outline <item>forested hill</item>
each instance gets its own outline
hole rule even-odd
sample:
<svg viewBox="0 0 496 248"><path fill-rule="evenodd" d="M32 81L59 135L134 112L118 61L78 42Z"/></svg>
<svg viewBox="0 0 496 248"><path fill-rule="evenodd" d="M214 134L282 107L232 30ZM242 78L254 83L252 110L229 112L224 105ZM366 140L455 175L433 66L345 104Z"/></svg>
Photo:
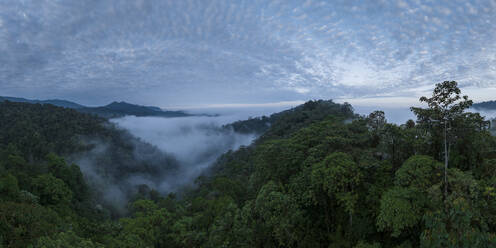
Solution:
<svg viewBox="0 0 496 248"><path fill-rule="evenodd" d="M266 133L282 130L289 131L272 136L263 136L251 146L227 153L219 159L210 174L198 179L198 188L189 192L181 201L155 200L145 198L134 202L135 210L130 221L126 221L129 236L139 230L154 227L147 237L139 240L141 246L170 247L338 247L371 248L432 247L496 247L496 139L489 134L487 123L480 115L463 111L472 103L462 97L448 104L447 114L435 109L413 109L418 118L418 122L410 121L400 126L387 123L383 112L377 111L364 118L343 118L338 112L321 120L309 121L313 116L307 115L302 118L287 118L296 121L270 125ZM423 99L437 105L459 97L456 82L444 82L435 88L445 96ZM450 128L447 132L449 166L445 169L443 158L444 131L439 122L450 121ZM152 226L144 223L158 223L159 220L168 220ZM290 111L295 117L302 114L297 111Z"/></svg>
<svg viewBox="0 0 496 248"><path fill-rule="evenodd" d="M84 106L70 101L64 100L55 99L51 100L34 100L16 97L12 97L0 96L0 102L8 101L15 102L31 103L36 104L36 103L43 104L49 104L61 107L71 108L76 109L86 107Z"/></svg>
<svg viewBox="0 0 496 248"><path fill-rule="evenodd" d="M37 104L50 104L55 106L74 109L80 112L91 114L106 118L113 118L122 117L127 115L131 115L143 117L143 116L164 117L179 117L194 116L183 111L175 111L163 110L154 106L144 106L123 102L113 102L105 106L93 107L84 106L70 101L57 99L51 100L32 100L23 98L11 97L4 97L0 96L0 102L8 101L15 102L19 102Z"/></svg>
<svg viewBox="0 0 496 248"><path fill-rule="evenodd" d="M472 105L473 108L479 110L496 110L496 101L487 101L478 103Z"/></svg>
<svg viewBox="0 0 496 248"><path fill-rule="evenodd" d="M437 85L435 91L444 94L422 99L430 104L433 108L412 108L418 119L400 125L388 124L383 112L375 111L366 117L354 116L349 105L341 105L326 101L311 101L292 110L281 113L279 118L260 128L264 135L250 146L224 154L208 173L196 179L196 187L184 190L178 198L174 195L161 196L148 190L141 190L127 206L129 213L124 219L92 218L75 210L78 205L73 200L78 191L62 176L79 174L66 172L57 174L50 155L45 163L37 164L41 174L32 169L20 169L28 163L7 148L2 149L13 155L1 157L3 174L0 184L2 198L0 205L0 231L5 247L24 247L29 244L39 247L294 247L395 248L422 247L496 247L496 139L488 133L488 122L478 114L463 111L471 106L471 101L461 97L456 82L444 82ZM449 145L448 166L444 165L444 144ZM434 108L445 103L449 103L446 109ZM449 123L450 128L445 130L443 123Z"/></svg>
<svg viewBox="0 0 496 248"><path fill-rule="evenodd" d="M83 236L94 235L96 224L111 217L120 215L127 204L125 200L130 198L138 192L148 192L147 187L133 180L140 177L147 178L150 184L165 180L168 176L173 177L178 165L174 158L170 157L151 145L143 142L124 131L116 128L105 119L92 115L80 113L72 109L58 107L48 104L35 104L11 102L0 102L0 241L6 247L26 247L42 236L50 236L67 230L67 235L74 233ZM63 157L70 159L79 164L70 164ZM83 177L81 170L86 172L87 178Z"/></svg>
<svg viewBox="0 0 496 248"><path fill-rule="evenodd" d="M87 107L76 109L80 112L92 114L95 114L102 117L110 118L123 117L121 116L132 115L141 117L145 116L164 117L180 117L193 116L190 114L188 114L182 111L164 111L157 107L149 106L144 106L132 104L124 102L113 102L101 107Z"/></svg>
<svg viewBox="0 0 496 248"><path fill-rule="evenodd" d="M352 106L346 103L344 104L339 104L335 103L331 100L318 100L316 101L309 101L294 108L267 116L252 118L246 120L242 120L226 125L227 128L233 128L234 131L242 133L256 133L264 135L264 139L267 138L285 137L297 130L310 124L316 122L321 121L327 118L340 118L344 120L351 120L358 117L353 111Z"/></svg>

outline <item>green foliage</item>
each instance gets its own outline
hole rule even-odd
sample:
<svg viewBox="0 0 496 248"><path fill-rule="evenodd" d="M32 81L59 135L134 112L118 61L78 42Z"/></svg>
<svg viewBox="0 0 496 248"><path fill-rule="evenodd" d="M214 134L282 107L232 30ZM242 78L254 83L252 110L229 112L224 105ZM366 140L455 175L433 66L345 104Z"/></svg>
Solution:
<svg viewBox="0 0 496 248"><path fill-rule="evenodd" d="M378 243L369 243L362 241L361 241L355 246L353 247L356 248L381 248L381 245Z"/></svg>
<svg viewBox="0 0 496 248"><path fill-rule="evenodd" d="M355 211L355 207L358 201L358 196L357 191L363 177L360 169L348 154L337 152L326 157L322 163L317 164L312 167L312 181L314 185L320 185L329 196L333 197L341 204L342 204L345 210L350 216L350 223L352 220L352 216Z"/></svg>
<svg viewBox="0 0 496 248"><path fill-rule="evenodd" d="M3 176L0 178L0 199L3 200L16 200L19 196L19 188L17 178L11 175L12 174L8 174Z"/></svg>
<svg viewBox="0 0 496 248"><path fill-rule="evenodd" d="M436 84L436 85L431 98L421 97L420 101L428 104L429 108L424 109L420 108L412 107L412 111L416 114L419 119L420 123L429 123L434 120L443 121L451 121L462 115L465 109L469 108L473 102L467 98L469 96L461 96L461 90L457 86L457 82L453 81L445 81L442 83Z"/></svg>
<svg viewBox="0 0 496 248"><path fill-rule="evenodd" d="M171 240L170 234L172 231L172 227L174 219L174 216L165 209L161 209L153 202L149 200L138 200L133 203L131 208L133 213L133 218L123 218L119 220L122 228L117 237L118 243L119 243L118 247L170 247L175 242Z"/></svg>
<svg viewBox="0 0 496 248"><path fill-rule="evenodd" d="M397 237L406 229L415 227L420 224L422 216L423 207L421 203L418 199L419 192L413 191L409 189L399 187L395 187L384 193L381 199L380 213L377 219L377 225L380 230L388 230L392 232L391 234L393 237Z"/></svg>
<svg viewBox="0 0 496 248"><path fill-rule="evenodd" d="M62 220L54 210L35 204L8 202L0 202L0 234L3 238L4 245L7 247L26 247L37 239L42 236L49 235L60 230L64 227Z"/></svg>
<svg viewBox="0 0 496 248"><path fill-rule="evenodd" d="M40 203L43 205L56 205L60 204L65 205L69 204L72 198L72 192L63 181L55 177L50 174L44 174L37 177L33 179L33 192L40 197Z"/></svg>
<svg viewBox="0 0 496 248"><path fill-rule="evenodd" d="M429 230L428 216L433 212L446 213L442 191L443 168L441 164L433 158L433 140L426 133L426 125L417 125L411 122L401 126L388 124L382 112L375 112L373 116L344 123L342 118L329 117L323 121L318 121L285 135L276 135L270 130L251 147L230 153L220 159L214 168L216 176L211 179L202 178L198 194L206 198L233 197L239 208L234 205L224 214L218 215L217 220L202 222L201 233L211 232L221 218L224 225L236 229L223 235L221 231L208 235L209 240L217 240L211 246L226 247L231 246L250 247L420 247L422 234ZM475 199L466 208L476 210L470 220L470 228L475 228L488 241L494 236L480 216L490 217L495 212L484 207L496 190L495 179L483 187L471 180L467 168L478 168L477 175L488 174L481 171L492 171L489 160L482 166L477 164L484 151L496 147L484 129L474 129L463 136L467 145L453 148L452 157L458 150L472 158L452 164L463 170L449 170L450 197L461 196L465 199ZM457 117L457 122L475 126L480 120L464 114ZM190 215L197 217L209 213L205 208L195 207ZM290 119L287 123L274 129L290 125L299 119ZM483 195L476 189L484 189L487 198L482 201ZM237 235L245 235L244 243L236 239Z"/></svg>
<svg viewBox="0 0 496 248"><path fill-rule="evenodd" d="M291 201L291 198L283 192L281 192L282 189L273 182L269 182L261 188L254 204L255 215L259 218L260 223L267 232L271 234L272 238L274 238L280 246L291 247L298 241L295 233L298 228L296 224L299 215L298 210Z"/></svg>
<svg viewBox="0 0 496 248"><path fill-rule="evenodd" d="M64 157L75 152L81 154L94 148L81 137L97 137L111 145L105 157L99 157L99 169L113 180L139 173L170 173L175 163L165 156L156 161L137 162L131 155L139 142L110 127L105 120L50 106L0 103L0 241L4 247L145 247L334 247L354 248L471 247L496 247L496 211L496 139L487 132L484 119L478 115L462 111L471 103L461 96L455 82L446 82L437 86L432 98L421 98L429 104L429 109L413 109L418 116L417 125L412 121L400 126L388 123L383 111L377 111L365 118L353 114L351 106L336 104L331 101L311 101L293 109L269 116L242 121L225 126L241 132L257 131L263 135L252 145L228 152L219 158L208 173L198 178L195 186L165 197L145 184L136 189L137 194L127 206L128 213L123 217L111 219L117 215L98 205L95 197L99 190L87 186L79 166L65 162ZM449 119L452 126L450 145L450 168L446 170L449 191L444 195L443 168L441 162L441 127L430 120ZM65 136L59 136L55 130L60 130ZM153 162L164 166L150 166Z"/></svg>
<svg viewBox="0 0 496 248"><path fill-rule="evenodd" d="M87 186L77 165L73 164L67 165L62 157L89 157L94 165L96 172L109 181L119 181L135 173L158 176L174 172L178 167L177 161L151 145L143 142L123 130L117 128L107 120L96 116L80 113L75 110L48 105L7 102L0 102L0 162L6 170L12 170L12 174L17 177L19 184L28 184L31 178L36 174L49 173L65 182L74 193L74 200L81 202L90 197ZM105 150L99 153L91 153L100 144L105 144ZM140 159L132 155L138 150L147 155Z"/></svg>
<svg viewBox="0 0 496 248"><path fill-rule="evenodd" d="M486 219L481 211L485 208L486 202L482 199L479 184L472 176L457 169L451 169L449 172L449 179L450 191L444 207L428 212L424 215L425 228L421 238L421 247L436 247L440 246L447 247L490 247L489 243L495 245L494 234L489 233ZM437 195L431 194L433 198L441 198L439 191Z"/></svg>
<svg viewBox="0 0 496 248"><path fill-rule="evenodd" d="M67 232L62 232L57 234L52 237L41 237L32 248L64 248L68 247L81 248L103 248L104 246L100 244L92 242L91 240L79 237L74 232L71 231Z"/></svg>
<svg viewBox="0 0 496 248"><path fill-rule="evenodd" d="M256 168L258 175L264 179L264 181L273 180L286 183L288 179L298 171L300 170L301 163L305 158L302 152L303 149L296 144L288 142L285 140L276 140L272 141L269 141L259 146L257 153Z"/></svg>
<svg viewBox="0 0 496 248"><path fill-rule="evenodd" d="M409 187L416 190L420 192L424 192L428 189L434 184L440 182L442 177L442 164L436 161L431 157L423 155L417 155L409 158L395 174L395 184L399 186L405 187Z"/></svg>

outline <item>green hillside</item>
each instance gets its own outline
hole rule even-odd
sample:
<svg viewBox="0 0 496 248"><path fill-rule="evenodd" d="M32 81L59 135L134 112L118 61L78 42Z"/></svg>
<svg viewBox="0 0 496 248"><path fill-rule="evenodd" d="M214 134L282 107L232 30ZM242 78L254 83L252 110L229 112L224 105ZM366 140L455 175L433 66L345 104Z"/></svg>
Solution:
<svg viewBox="0 0 496 248"><path fill-rule="evenodd" d="M0 104L1 179L0 232L4 247L25 247L31 244L35 247L346 247L354 248L457 247L496 247L496 140L488 131L489 124L480 115L464 111L473 103L460 95L456 82L442 82L435 89L443 94L422 98L429 108L412 108L418 119L400 125L388 124L383 111L376 111L367 116L356 116L349 105L336 104L329 101L310 101L301 106L269 117L234 123L229 127L237 130L259 130L263 135L250 146L226 153L202 176L197 179L193 187L186 188L177 194L161 195L143 185L126 205L128 212L124 217L112 213L113 209L103 209L90 198L96 190L87 186L77 165L68 165L52 152L67 154L87 149L81 136L94 135L106 139L116 146L117 154L127 154L132 147L121 145L123 134L108 125L104 119L52 106L11 103ZM135 173L130 167L124 172Z"/></svg>
<svg viewBox="0 0 496 248"><path fill-rule="evenodd" d="M475 109L480 110L488 110L486 111L496 110L496 101L484 101L486 102L482 102L474 104L473 105L472 107Z"/></svg>
<svg viewBox="0 0 496 248"><path fill-rule="evenodd" d="M61 107L77 109L85 107L85 106L69 101L65 100L54 99L52 100L32 100L23 98L13 97L0 96L0 102L6 101L17 102L30 103L37 104L35 103L44 104L49 104Z"/></svg>
<svg viewBox="0 0 496 248"><path fill-rule="evenodd" d="M142 106L128 103L124 102L113 102L109 104L101 107L86 107L77 109L79 112L93 114L103 117L107 118L111 118L122 117L127 115L131 115L141 117L145 116L162 117L180 117L193 116L182 111L164 111L157 107L149 106Z"/></svg>
<svg viewBox="0 0 496 248"><path fill-rule="evenodd" d="M180 117L193 116L183 111L167 111L154 106L144 106L123 102L113 102L105 106L93 107L84 106L70 101L57 99L51 100L34 100L22 98L0 96L0 103L5 101L26 103L39 104L45 105L46 104L52 105L60 107L69 108L77 110L78 112L96 115L100 117L109 118L116 118L130 115L142 117L144 116L161 117Z"/></svg>

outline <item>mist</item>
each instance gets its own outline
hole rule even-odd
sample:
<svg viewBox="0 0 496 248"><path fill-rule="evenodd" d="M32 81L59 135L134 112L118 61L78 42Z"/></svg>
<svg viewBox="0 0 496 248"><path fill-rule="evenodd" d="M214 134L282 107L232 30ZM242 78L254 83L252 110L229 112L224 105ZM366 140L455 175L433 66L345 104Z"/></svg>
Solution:
<svg viewBox="0 0 496 248"><path fill-rule="evenodd" d="M410 109L409 107L385 107L363 106L353 106L356 113L362 115L367 115L376 110L380 110L384 111L386 119L389 123L393 123L399 125L403 124L410 119L415 120L417 119L414 113ZM467 110L470 112L475 112L479 113L486 118L486 120L492 119L496 118L496 111L490 111L478 109L471 108Z"/></svg>
<svg viewBox="0 0 496 248"><path fill-rule="evenodd" d="M230 150L235 150L242 146L250 145L257 135L253 134L239 134L230 129L223 128L222 126L242 117L239 116L223 116L209 117L203 116L171 118L126 116L126 117L110 120L119 127L126 129L133 135L140 138L143 141L153 145L163 152L171 155L178 161L179 167L174 178L164 178L163 181L156 183L156 189L163 193L177 190L182 186L190 184L221 155Z"/></svg>
<svg viewBox="0 0 496 248"><path fill-rule="evenodd" d="M110 119L110 125L120 132L119 139L113 143L108 141L88 138L84 139L85 143L92 145L93 149L75 156L72 160L80 166L89 183L101 189L99 198L122 213L129 199L144 185L156 190L162 194L181 191L185 186L194 186L195 179L204 172L223 154L231 150L236 150L242 146L249 146L260 134L241 134L223 126L236 121L266 115L281 111L289 107L251 108L226 108L189 110L193 113L208 113L212 116L199 116L171 118L126 116L121 118ZM390 108L356 106L355 112L362 115L367 115L375 110L383 110L389 123L402 124L409 119L416 119L413 113L407 108ZM131 160L122 164L104 158L116 153L114 147L117 141L133 148L131 153L123 155L118 152L118 156L123 156ZM496 111L484 112L472 109L471 111L478 112L489 118L496 116ZM219 113L223 115L213 115Z"/></svg>
<svg viewBox="0 0 496 248"><path fill-rule="evenodd" d="M180 192L182 189L194 187L194 182L196 178L207 170L221 155L230 150L235 150L242 146L249 146L260 134L241 134L224 125L232 122L279 111L279 108L272 109L258 108L245 108L239 109L227 108L222 111L216 110L206 111L210 116L202 115L187 117L168 118L158 117L142 117L128 116L112 119L107 123L108 135L104 137L80 137L80 141L87 149L67 157L68 162L78 164L89 185L94 189L97 202L102 204L120 214L126 214L127 203L138 193L149 192L153 189L164 195L170 193ZM222 115L213 115L217 113L222 113Z"/></svg>
<svg viewBox="0 0 496 248"><path fill-rule="evenodd" d="M496 117L496 111L494 110L486 110L470 108L468 111L472 112L476 112L480 114L480 115L485 117L486 120L493 119L495 119Z"/></svg>
<svg viewBox="0 0 496 248"><path fill-rule="evenodd" d="M89 186L93 188L95 200L117 213L122 214L126 213L126 206L130 199L136 195L145 184L148 190L162 188L166 192L172 191L178 187L177 183L175 179L178 173L179 163L172 155L168 154L132 135L126 130L116 127L115 124L108 124L112 127L107 130L113 131L113 136L104 138L98 137L81 137L80 142L89 148L89 149L70 155L67 159L70 163L74 163L79 166Z"/></svg>

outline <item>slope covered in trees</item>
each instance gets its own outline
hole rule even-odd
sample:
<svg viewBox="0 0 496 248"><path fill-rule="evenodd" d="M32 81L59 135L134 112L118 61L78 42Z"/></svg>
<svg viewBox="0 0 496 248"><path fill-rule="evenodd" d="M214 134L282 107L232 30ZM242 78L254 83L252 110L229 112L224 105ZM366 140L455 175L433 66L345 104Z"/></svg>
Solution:
<svg viewBox="0 0 496 248"><path fill-rule="evenodd" d="M224 155L212 169L212 174L198 179L199 188L189 192L181 201L173 202L168 198L153 200L141 199L134 204L147 205L146 209L136 209L127 223L130 231L147 227L145 219L151 222L158 220L160 211L169 222L154 227L157 233L141 240L143 246L158 247L495 247L495 180L494 173L496 140L487 132L487 123L479 115L462 112L470 103L461 97L455 83L449 82L438 85L438 90L431 99L440 104L417 110L418 123L411 121L399 126L387 123L383 112L377 111L366 117L352 118L348 115L337 112L321 120L293 128L298 122L285 121L283 127L272 124L266 134L251 146ZM449 122L447 141L449 167L444 164L444 126L439 119ZM278 135L268 135L272 130L288 130ZM295 117L301 115L295 111Z"/></svg>
<svg viewBox="0 0 496 248"><path fill-rule="evenodd" d="M124 102L113 102L107 105L99 107L86 107L77 109L79 112L93 114L103 117L108 118L113 118L120 117L128 115L141 116L168 117L178 117L193 116L182 111L165 111L157 107L149 106L144 106L132 104Z"/></svg>
<svg viewBox="0 0 496 248"><path fill-rule="evenodd" d="M484 101L486 102L482 102L474 104L473 105L472 107L475 109L480 110L496 110L496 101Z"/></svg>
<svg viewBox="0 0 496 248"><path fill-rule="evenodd" d="M106 120L95 116L80 113L71 109L39 104L7 102L0 103L0 236L3 244L7 247L25 247L43 236L49 236L64 231L70 233L59 234L61 238L73 239L76 234L86 236L98 230L93 230L95 223L100 223L102 219L109 219L123 213L117 211L118 206L105 197L110 193L106 187L110 185L114 186L114 194L121 193L130 198L140 190L140 185L130 183L125 179L139 175L164 175L173 175L178 165L174 159L162 153L156 148L133 137L126 132L116 128ZM61 156L69 158L84 158L87 163L91 163L92 176L84 178L79 165L65 161ZM100 153L93 152L97 146L106 148ZM144 157L133 156L138 149ZM98 182L89 182L85 179L102 179Z"/></svg>
<svg viewBox="0 0 496 248"><path fill-rule="evenodd" d="M0 96L0 102L8 101L15 102L31 103L36 104L36 103L43 104L49 104L61 107L71 108L76 109L84 107L86 106L84 106L70 101L57 99L47 100L34 100L16 97L14 97Z"/></svg>
<svg viewBox="0 0 496 248"><path fill-rule="evenodd" d="M311 101L294 109L269 117L234 123L231 128L241 130L259 130L264 133L253 145L224 154L205 175L197 179L197 187L184 190L179 197L174 195L160 196L152 191L142 190L128 206L129 214L121 219L95 218L103 215L96 210L90 214L78 210L76 195L82 195L76 185L84 185L76 166L51 166L61 160L50 154L43 162L36 164L24 162L30 157L10 155L1 158L3 171L0 186L2 197L0 209L0 231L5 247L17 247L32 244L36 247L347 247L365 248L448 247L496 247L496 140L488 131L488 123L477 114L462 111L472 103L462 96L455 82L439 83L432 97L420 99L428 104L427 108L414 108L418 120L399 125L387 123L383 112L377 111L365 117L356 116L349 105L341 105L326 101ZM15 154L8 146L2 149L4 154ZM17 175L15 171L23 171L27 175ZM59 173L57 168L68 168Z"/></svg>
<svg viewBox="0 0 496 248"><path fill-rule="evenodd" d="M50 100L34 100L22 98L0 96L0 103L5 101L26 103L39 104L48 104L60 107L69 108L77 110L78 112L92 114L106 118L113 118L122 117L127 115L142 116L167 117L177 117L194 116L183 111L175 111L163 110L160 108L153 106L145 106L133 104L125 102L113 102L104 106L94 107L90 107L69 101L56 99Z"/></svg>
<svg viewBox="0 0 496 248"><path fill-rule="evenodd" d="M234 131L242 133L256 133L263 134L267 138L284 137L303 127L315 122L324 120L330 116L343 117L341 118L350 119L358 117L353 112L352 106L347 103L343 104L337 104L330 100L319 100L315 101L309 101L297 107L267 116L258 117L234 122L224 126L229 128L233 128Z"/></svg>

